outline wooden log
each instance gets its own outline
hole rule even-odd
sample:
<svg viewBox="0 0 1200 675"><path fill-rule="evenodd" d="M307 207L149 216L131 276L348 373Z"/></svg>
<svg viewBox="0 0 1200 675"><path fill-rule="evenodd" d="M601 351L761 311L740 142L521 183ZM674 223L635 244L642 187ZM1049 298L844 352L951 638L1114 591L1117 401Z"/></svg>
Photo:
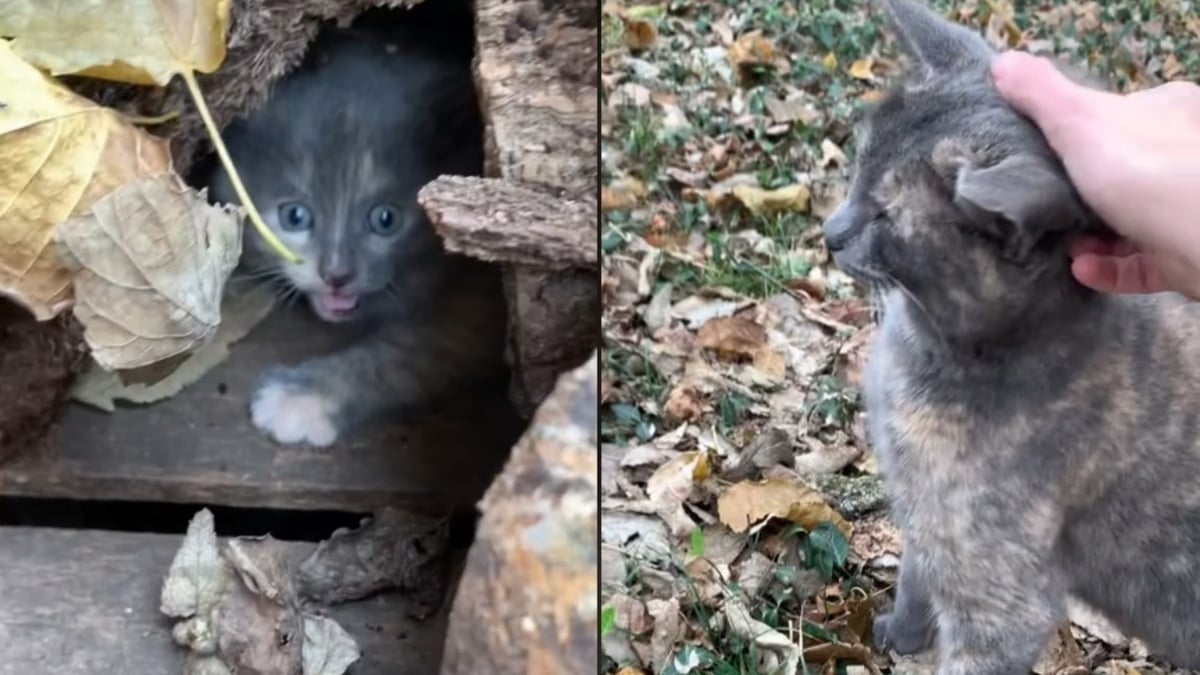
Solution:
<svg viewBox="0 0 1200 675"><path fill-rule="evenodd" d="M568 270L574 268L598 269L597 224L598 209L594 196L585 201L571 200L504 180L445 176L427 184L417 197L449 250L490 262L528 266L551 270Z"/></svg>
<svg viewBox="0 0 1200 675"><path fill-rule="evenodd" d="M512 458L481 501L482 518L451 610L441 675L583 675L597 672L598 641L598 478L597 474L598 362L595 356L584 365L562 377L535 415L530 429L514 449Z"/></svg>

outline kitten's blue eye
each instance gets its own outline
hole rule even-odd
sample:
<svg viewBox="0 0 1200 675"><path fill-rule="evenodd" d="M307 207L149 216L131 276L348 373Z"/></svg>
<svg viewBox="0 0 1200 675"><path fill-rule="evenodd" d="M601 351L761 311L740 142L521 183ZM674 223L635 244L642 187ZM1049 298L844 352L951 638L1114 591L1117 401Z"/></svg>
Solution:
<svg viewBox="0 0 1200 675"><path fill-rule="evenodd" d="M282 205L279 210L279 217L281 228L286 231L291 232L301 232L312 228L312 215L310 210L303 204L296 202L290 202Z"/></svg>
<svg viewBox="0 0 1200 675"><path fill-rule="evenodd" d="M389 235L393 234L398 230L400 219L399 213L395 207L388 205L378 205L371 209L368 215L368 224L371 231L380 235Z"/></svg>

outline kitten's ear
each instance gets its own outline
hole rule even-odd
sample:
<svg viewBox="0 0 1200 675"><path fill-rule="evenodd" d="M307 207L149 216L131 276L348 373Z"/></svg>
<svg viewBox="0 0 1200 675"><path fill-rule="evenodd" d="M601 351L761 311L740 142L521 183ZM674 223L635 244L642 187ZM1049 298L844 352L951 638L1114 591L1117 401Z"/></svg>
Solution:
<svg viewBox="0 0 1200 675"><path fill-rule="evenodd" d="M980 211L1013 224L1019 234L1038 238L1046 232L1080 230L1088 224L1088 212L1063 173L1044 159L1030 154L1009 156L995 165L984 167L964 167L958 174L955 185L955 204L967 211Z"/></svg>
<svg viewBox="0 0 1200 675"><path fill-rule="evenodd" d="M996 54L982 37L961 25L951 22L913 0L884 0L901 48L906 54L932 72L945 72L959 69L966 64L988 64Z"/></svg>

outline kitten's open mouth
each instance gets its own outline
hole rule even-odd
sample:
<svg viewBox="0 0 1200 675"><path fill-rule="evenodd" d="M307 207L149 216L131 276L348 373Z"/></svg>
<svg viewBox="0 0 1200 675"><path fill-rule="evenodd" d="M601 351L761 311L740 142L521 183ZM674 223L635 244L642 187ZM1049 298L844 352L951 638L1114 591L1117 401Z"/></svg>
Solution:
<svg viewBox="0 0 1200 675"><path fill-rule="evenodd" d="M359 304L359 298L358 294L324 290L310 295L311 302L318 315L327 320L336 321L348 319L353 315Z"/></svg>

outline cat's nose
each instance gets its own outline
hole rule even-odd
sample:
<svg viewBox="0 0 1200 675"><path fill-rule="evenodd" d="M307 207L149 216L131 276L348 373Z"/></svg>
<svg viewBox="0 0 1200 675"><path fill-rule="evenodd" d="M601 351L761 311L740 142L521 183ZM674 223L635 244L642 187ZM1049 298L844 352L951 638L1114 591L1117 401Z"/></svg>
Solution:
<svg viewBox="0 0 1200 675"><path fill-rule="evenodd" d="M320 275L323 281L332 288L342 288L349 284L353 279L353 273L347 270L323 270Z"/></svg>
<svg viewBox="0 0 1200 675"><path fill-rule="evenodd" d="M825 221L823 227L825 238L826 248L832 253L843 249L853 237L854 232L855 210L847 199L840 204L837 208Z"/></svg>

